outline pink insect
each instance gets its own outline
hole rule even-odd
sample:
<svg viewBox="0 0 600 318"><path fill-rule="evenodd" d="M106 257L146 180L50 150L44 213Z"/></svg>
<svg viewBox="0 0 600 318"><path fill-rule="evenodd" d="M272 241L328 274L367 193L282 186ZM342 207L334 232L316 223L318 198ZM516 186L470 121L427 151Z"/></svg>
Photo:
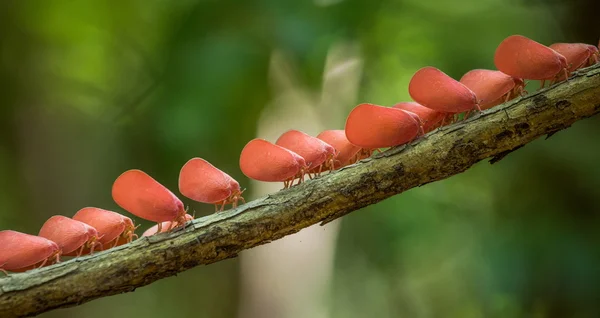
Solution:
<svg viewBox="0 0 600 318"><path fill-rule="evenodd" d="M423 125L423 129L425 133L430 131L438 127L441 122L447 115L447 113L437 111L423 106L415 102L402 102L394 105L393 107L407 111L416 114L421 121Z"/></svg>
<svg viewBox="0 0 600 318"><path fill-rule="evenodd" d="M101 244L100 250L105 250L120 245L119 243L128 243L132 241L134 237L137 238L135 231L136 228L133 222L130 218L115 212L93 207L86 207L81 209L73 216L73 220L79 221L89 225L97 230L99 238L98 242Z"/></svg>
<svg viewBox="0 0 600 318"><path fill-rule="evenodd" d="M0 251L0 269L4 274L8 275L7 271L18 272L23 272L30 269L42 267L60 261L61 250L56 243L45 238L10 230L0 231L0 245L2 248Z"/></svg>
<svg viewBox="0 0 600 318"><path fill-rule="evenodd" d="M494 60L496 67L502 72L513 77L517 78L541 81L541 87L543 87L546 80L550 79L556 81L560 76L569 77L568 65L565 57L554 50L526 37L519 35L512 35L503 40L497 48L495 53Z"/></svg>
<svg viewBox="0 0 600 318"><path fill-rule="evenodd" d="M344 130L326 130L322 132L316 137L330 145L334 147L336 153L333 159L333 165L325 168L331 170L338 169L344 166L354 163L358 158L358 153L360 152L361 148L349 142L347 138Z"/></svg>
<svg viewBox="0 0 600 318"><path fill-rule="evenodd" d="M390 147L401 145L414 140L422 130L415 114L396 108L379 106L377 105L364 103L357 106L351 111L346 121L345 131L347 139L353 144L362 148L370 149L374 149Z"/></svg>
<svg viewBox="0 0 600 318"><path fill-rule="evenodd" d="M144 237L154 235L158 233L162 233L167 232L168 227L169 228L176 228L181 225L183 225L176 222L177 221L173 222L168 221L166 222L162 222L161 225L161 229L159 232L158 225L158 224L151 227L145 231L142 235L142 237ZM186 213L185 218L186 222L194 219L192 216Z"/></svg>
<svg viewBox="0 0 600 318"><path fill-rule="evenodd" d="M82 222L60 215L55 215L48 219L41 228L38 235L54 242L58 245L62 252L62 255L69 256L81 256L87 249L91 255L99 244L101 246L99 240L98 233L96 229Z"/></svg>
<svg viewBox="0 0 600 318"><path fill-rule="evenodd" d="M522 79L516 78L499 71L483 69L477 69L467 72L459 81L473 91L480 100L480 106L482 110L488 109L499 104L506 102L524 93L524 82Z"/></svg>
<svg viewBox="0 0 600 318"><path fill-rule="evenodd" d="M232 204L235 209L239 201L245 202L239 183L227 174L215 167L204 159L198 158L192 158L182 167L179 177L179 190L185 196L195 201L205 203L214 204L217 211L221 205L221 212L227 204Z"/></svg>
<svg viewBox="0 0 600 318"><path fill-rule="evenodd" d="M289 130L281 135L278 139L275 144L290 150L299 155L300 155L311 168L311 172L318 174L333 167L333 159L335 155L335 148L330 145L319 138L313 137L303 132L296 130Z"/></svg>
<svg viewBox="0 0 600 318"><path fill-rule="evenodd" d="M587 66L592 65L598 62L598 50L595 46L582 43L556 43L551 45L549 47L565 57L569 66L568 68L568 72L573 72L579 69ZM560 78L564 80L564 76Z"/></svg>
<svg viewBox="0 0 600 318"><path fill-rule="evenodd" d="M303 158L294 152L277 145L271 143L263 139L256 138L246 144L241 153L240 158L240 167L242 172L248 177L255 180L269 182L284 182L284 189L292 186L295 179L299 177L299 183L303 181L304 174L309 170Z"/></svg>
<svg viewBox="0 0 600 318"><path fill-rule="evenodd" d="M409 84L409 93L413 100L425 107L441 112L448 113L460 113L476 109L480 110L478 99L474 92L467 87L436 68L429 66L419 69L413 76Z"/></svg>
<svg viewBox="0 0 600 318"><path fill-rule="evenodd" d="M158 223L161 231L161 222L170 221L174 221L181 224L185 223L185 217L186 211L181 201L169 190L147 174L141 170L133 169L125 172L118 177L114 183L112 189L112 196L115 202L122 208L138 217Z"/></svg>

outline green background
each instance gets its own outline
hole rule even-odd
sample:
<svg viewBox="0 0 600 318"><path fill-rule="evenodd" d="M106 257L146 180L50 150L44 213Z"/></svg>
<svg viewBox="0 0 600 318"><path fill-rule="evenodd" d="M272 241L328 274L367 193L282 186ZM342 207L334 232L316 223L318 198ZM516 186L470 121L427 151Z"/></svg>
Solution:
<svg viewBox="0 0 600 318"><path fill-rule="evenodd" d="M272 80L274 52L284 57L290 67L278 70L294 78L290 86L311 96L323 95L324 70L331 49L345 43L340 52L360 59L362 67L355 92L338 115L331 115L326 104L308 105L328 129L342 129L346 113L360 101L384 105L410 100L406 87L414 71L429 64L458 79L471 68L493 68L494 48L509 34L522 34L547 45L556 42L598 43L598 3L581 1L472 0L454 1L313 0L179 1L140 0L38 1L2 0L0 6L0 227L35 234L50 215L71 215L84 206L96 206L122 212L109 196L112 182L123 170L140 168L177 193L177 175L183 163L194 156L205 158L238 180L247 189L246 199L256 198L250 182L239 172L238 156L245 143L256 136L261 112L280 95ZM323 301L330 317L597 317L600 311L600 117L579 122L548 140L537 140L492 166L483 161L463 174L407 192L343 217L336 246L333 276ZM96 300L78 307L45 313L42 317L235 317L241 293L238 258L196 268L129 293ZM200 216L211 214L214 207L184 200ZM136 218L144 229L152 224ZM527 90L535 91L537 83L530 83Z"/></svg>

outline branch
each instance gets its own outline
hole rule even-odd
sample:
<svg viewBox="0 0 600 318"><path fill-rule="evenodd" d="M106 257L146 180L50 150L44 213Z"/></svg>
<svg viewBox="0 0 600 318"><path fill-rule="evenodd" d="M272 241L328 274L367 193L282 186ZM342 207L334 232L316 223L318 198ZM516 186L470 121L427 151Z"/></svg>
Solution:
<svg viewBox="0 0 600 318"><path fill-rule="evenodd" d="M0 317L18 317L36 315L56 308L74 306L101 297L133 291L137 288L202 264L208 264L236 256L240 251L275 240L317 223L325 224L346 214L412 188L459 174L481 160L492 157L494 162L543 135L549 135L568 127L578 120L600 113L600 64L579 72L568 81L481 113L466 121L438 129L408 146L397 147L356 164L292 188L263 197L235 209L197 219L184 229L174 233L139 239L132 243L92 255L75 259L38 270L13 275L0 279Z"/></svg>

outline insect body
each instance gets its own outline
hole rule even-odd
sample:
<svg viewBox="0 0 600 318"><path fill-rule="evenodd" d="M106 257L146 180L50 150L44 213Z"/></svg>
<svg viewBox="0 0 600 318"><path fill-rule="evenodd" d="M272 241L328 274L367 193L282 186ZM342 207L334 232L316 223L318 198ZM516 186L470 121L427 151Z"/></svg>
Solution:
<svg viewBox="0 0 600 318"><path fill-rule="evenodd" d="M354 163L358 158L357 156L361 149L361 148L349 142L347 138L344 130L326 130L322 132L316 137L330 145L334 147L335 151L335 155L333 159L333 164L331 167L327 167L327 169L338 169L346 165Z"/></svg>
<svg viewBox="0 0 600 318"><path fill-rule="evenodd" d="M568 78L569 74L567 61L565 57L554 50L548 47L526 37L519 35L512 35L503 40L497 48L494 57L494 62L498 70L508 75L518 78L533 80L540 80L543 88L546 79L551 79L556 80L561 76Z"/></svg>
<svg viewBox="0 0 600 318"><path fill-rule="evenodd" d="M141 218L159 223L169 221L185 222L183 217L186 213L183 204L174 194L143 171L134 169L125 172L118 177L114 183L112 189L112 196L115 202L121 207L127 211Z"/></svg>
<svg viewBox="0 0 600 318"><path fill-rule="evenodd" d="M480 101L480 106L482 110L487 109L502 103L506 102L511 99L521 95L524 91L524 84L523 80L511 76L499 71L483 69L476 69L468 72L461 78L460 82L462 83L474 92Z"/></svg>
<svg viewBox="0 0 600 318"><path fill-rule="evenodd" d="M297 130L289 130L279 137L275 144L290 150L303 157L307 165L311 167L311 171L319 174L324 170L331 169L333 166L333 158L335 155L335 148L320 139Z"/></svg>
<svg viewBox="0 0 600 318"><path fill-rule="evenodd" d="M556 43L551 45L549 47L565 57L568 65L569 65L568 70L569 72L573 72L581 68L594 64L598 62L598 49L594 46L582 43Z"/></svg>
<svg viewBox="0 0 600 318"><path fill-rule="evenodd" d="M221 206L220 210L222 211L225 205L231 203L235 209L239 200L244 201L240 187L237 181L205 160L200 158L192 158L182 167L179 177L179 190L185 196L195 201L212 204L215 204L216 210L220 204Z"/></svg>
<svg viewBox="0 0 600 318"><path fill-rule="evenodd" d="M461 83L455 80L438 69L430 66L419 69L413 76L409 84L409 93L413 100L425 107L441 112L450 113L460 113L476 109L480 111L478 100L474 92Z"/></svg>
<svg viewBox="0 0 600 318"><path fill-rule="evenodd" d="M249 178L260 181L273 182L284 182L284 187L286 188L292 185L294 180L299 177L301 183L304 175L308 168L303 158L294 152L280 146L271 143L263 139L257 139L252 140L246 144L241 153L240 158L240 167L243 173Z"/></svg>
<svg viewBox="0 0 600 318"><path fill-rule="evenodd" d="M55 215L48 219L41 228L38 235L54 242L59 246L62 252L62 255L69 256L81 256L87 250L91 255L99 244L100 245L98 233L96 229L82 222L60 215Z"/></svg>
<svg viewBox="0 0 600 318"><path fill-rule="evenodd" d="M132 219L115 212L93 207L86 207L81 209L73 216L73 220L79 221L88 224L97 230L99 238L98 242L102 245L99 249L103 250L120 245L121 242L128 243L138 236L134 232L136 227L134 225Z"/></svg>
<svg viewBox="0 0 600 318"><path fill-rule="evenodd" d="M416 115L397 108L379 106L372 104L360 104L351 111L346 121L345 130L347 139L353 144L362 148L371 149L375 149L395 146L404 144L416 138L419 132L420 128L419 122L413 117Z"/></svg>
<svg viewBox="0 0 600 318"><path fill-rule="evenodd" d="M42 267L55 262L59 262L61 251L58 245L54 242L45 238L10 230L0 231L0 270L6 274L6 271L21 272L34 268Z"/></svg>
<svg viewBox="0 0 600 318"><path fill-rule="evenodd" d="M396 108L411 112L417 115L422 123L424 132L428 132L436 128L437 128L438 124L443 120L447 113L437 111L423 106L415 102L402 102L394 105L393 107Z"/></svg>

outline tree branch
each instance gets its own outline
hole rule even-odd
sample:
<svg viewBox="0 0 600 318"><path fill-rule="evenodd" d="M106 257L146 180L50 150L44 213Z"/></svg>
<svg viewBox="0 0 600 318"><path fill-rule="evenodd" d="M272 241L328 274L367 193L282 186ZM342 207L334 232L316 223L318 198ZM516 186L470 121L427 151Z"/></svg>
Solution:
<svg viewBox="0 0 600 318"><path fill-rule="evenodd" d="M283 190L251 202L235 209L197 219L185 229L174 233L144 238L114 249L25 273L16 274L0 279L0 317L31 316L57 308L73 306L101 297L126 292L202 264L208 264L236 256L240 251L278 239L319 222L325 224L346 214L418 186L459 174L481 160L492 157L494 162L542 135L549 135L568 127L578 120L600 113L600 64L579 72L568 81L478 114L466 121L439 129L416 141L412 145L395 148L361 162L287 190Z"/></svg>

